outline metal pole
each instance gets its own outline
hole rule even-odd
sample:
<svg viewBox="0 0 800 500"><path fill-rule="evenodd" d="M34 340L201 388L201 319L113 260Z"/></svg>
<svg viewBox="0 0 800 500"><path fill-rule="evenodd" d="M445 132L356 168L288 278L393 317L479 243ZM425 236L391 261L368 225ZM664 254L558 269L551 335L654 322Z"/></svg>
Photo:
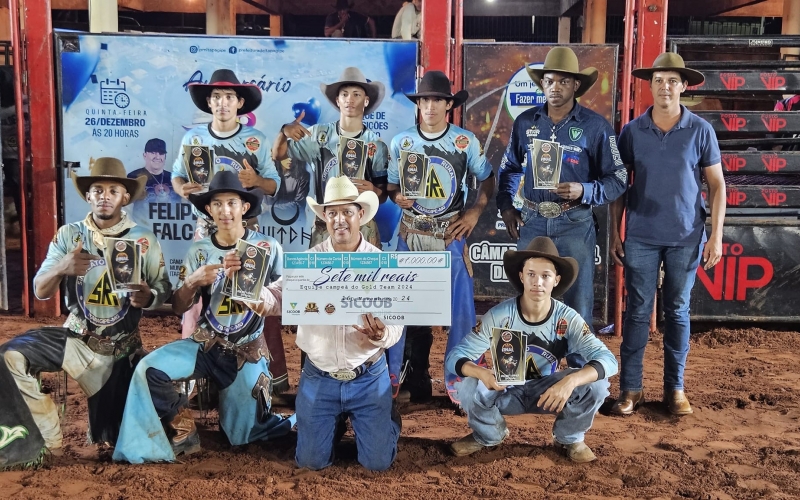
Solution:
<svg viewBox="0 0 800 500"><path fill-rule="evenodd" d="M453 80L455 89L459 90L463 88L463 34L464 14L463 10L464 4L464 0L454 0L455 30L455 42L453 58L454 62ZM460 126L462 125L462 108L458 108L453 113L453 123Z"/></svg>

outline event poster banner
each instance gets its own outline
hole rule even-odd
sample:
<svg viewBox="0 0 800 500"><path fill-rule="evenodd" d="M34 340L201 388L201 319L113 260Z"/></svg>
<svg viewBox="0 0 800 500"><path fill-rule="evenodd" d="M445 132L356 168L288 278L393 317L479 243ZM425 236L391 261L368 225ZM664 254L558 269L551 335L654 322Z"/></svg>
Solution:
<svg viewBox="0 0 800 500"><path fill-rule="evenodd" d="M514 119L527 109L545 104L545 96L527 74L526 65L541 68L547 53L554 46L545 44L491 43L464 43L464 87L470 94L464 109L463 126L475 134L481 142L487 158L497 171L509 140ZM469 240L469 256L473 264L476 299L501 300L515 294L503 271L502 256L507 249L516 249L516 243L511 241L492 197ZM599 72L598 80L579 100L580 104L604 116L613 126L618 45L571 45L579 60L580 68L595 67ZM607 207L595 207L595 214L599 228L595 257L596 268L595 285L595 321L607 323L608 265Z"/></svg>
<svg viewBox="0 0 800 500"><path fill-rule="evenodd" d="M415 123L415 106L403 95L414 91L418 43L386 40L364 41L332 39L304 39L100 34L57 32L56 41L60 98L63 163L78 165L78 175L87 175L91 160L105 156L119 157L132 177L150 172L146 198L127 208L137 222L152 229L161 244L171 280L177 284L178 272L193 236L195 221L189 204L172 191L171 174L183 135L192 128L208 126L212 116L196 108L188 93L189 83L206 83L215 69L231 68L242 82L254 83L262 90L262 103L255 111L239 117L239 121L265 134L267 144L253 143L254 148L270 148L281 126L305 112L303 123L306 127L338 120L339 112L322 94L319 84L336 82L345 66L359 66L369 80L384 82L387 94L379 108L365 118L366 126L381 136L388 145L392 137ZM303 251L309 247L313 214L306 206L305 196L315 196L311 166L285 160L276 166L284 188L265 199L264 214L259 220L261 230L277 239L285 251ZM376 215L385 250L395 249L400 210L388 200ZM90 208L73 188L66 168L64 172L64 222L82 221Z"/></svg>

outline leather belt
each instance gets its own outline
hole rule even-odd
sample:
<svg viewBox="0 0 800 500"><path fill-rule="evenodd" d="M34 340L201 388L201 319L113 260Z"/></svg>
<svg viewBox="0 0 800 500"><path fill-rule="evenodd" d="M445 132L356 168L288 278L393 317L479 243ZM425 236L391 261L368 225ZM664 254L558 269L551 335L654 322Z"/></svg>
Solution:
<svg viewBox="0 0 800 500"><path fill-rule="evenodd" d="M325 372L321 370L319 371L323 374L339 381L350 381L355 379L364 374L366 371L383 357L383 349L381 349L364 363L351 370L347 369L338 370L333 372ZM309 359L310 362L314 363Z"/></svg>
<svg viewBox="0 0 800 500"><path fill-rule="evenodd" d="M554 218L560 216L565 212L572 209L583 205L581 200L571 200L564 202L556 202L548 201L536 203L524 198L522 200L524 206L538 213L543 217L548 218Z"/></svg>
<svg viewBox="0 0 800 500"><path fill-rule="evenodd" d="M84 331L79 337L90 349L97 354L105 356L112 356L118 360L128 356L142 346L140 335L138 329L122 338L117 340L113 340L108 337L97 335L88 331Z"/></svg>
<svg viewBox="0 0 800 500"><path fill-rule="evenodd" d="M193 340L201 344L205 352L216 346L235 355L237 359L237 369L241 369L245 362L256 363L263 357L269 359L269 351L262 332L257 338L249 342L242 344L237 344L229 341L224 337L211 330L206 329L198 326L191 336Z"/></svg>
<svg viewBox="0 0 800 500"><path fill-rule="evenodd" d="M403 212L402 220L403 224L412 230L421 233L429 234L438 239L444 239L448 229L451 224L458 220L460 214L455 212L442 217L435 217L424 215L410 215Z"/></svg>

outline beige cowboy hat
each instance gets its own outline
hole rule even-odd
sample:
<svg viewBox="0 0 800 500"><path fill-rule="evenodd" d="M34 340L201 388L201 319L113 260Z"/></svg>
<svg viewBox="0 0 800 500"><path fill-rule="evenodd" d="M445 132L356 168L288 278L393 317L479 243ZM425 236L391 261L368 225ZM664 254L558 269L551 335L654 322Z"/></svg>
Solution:
<svg viewBox="0 0 800 500"><path fill-rule="evenodd" d="M78 176L76 172L71 172L71 177L75 187L82 197L85 197L92 184L99 181L113 181L122 184L130 195L129 204L137 200L144 194L147 178L144 174L134 179L127 178L125 166L119 159L108 157L102 157L90 162L89 171L89 176Z"/></svg>
<svg viewBox="0 0 800 500"><path fill-rule="evenodd" d="M573 95L577 98L586 93L596 81L598 77L598 70L592 66L580 71L578 60L573 50L567 47L554 47L548 53L546 57L542 68L535 68L527 66L527 71L532 81L542 88L541 81L545 73L552 72L562 73L572 75L582 83Z"/></svg>
<svg viewBox="0 0 800 500"><path fill-rule="evenodd" d="M360 194L355 186L347 176L342 176L329 179L326 184L323 204L319 204L311 197L306 198L307 204L321 220L325 221L324 212L325 207L332 206L350 204L357 204L366 212L360 222L362 226L366 224L373 219L377 212L380 203L376 194L371 191L366 191Z"/></svg>
<svg viewBox="0 0 800 500"><path fill-rule="evenodd" d="M337 98L340 87L347 85L355 85L363 87L369 100L369 104L365 107L364 116L378 108L385 95L385 87L383 83L369 81L357 67L347 67L342 73L338 81L328 84L320 84L320 89L332 105L338 109Z"/></svg>
<svg viewBox="0 0 800 500"><path fill-rule="evenodd" d="M561 278L558 284L552 289L552 296L557 297L563 295L571 286L577 278L579 267L578 262L572 257L561 257L553 241L549 237L540 236L533 239L524 251L508 250L503 256L503 264L508 280L520 294L525 292L519 274L525 261L531 258L544 258L552 261L558 274Z"/></svg>
<svg viewBox="0 0 800 500"><path fill-rule="evenodd" d="M687 82L689 86L694 86L704 82L704 76L701 72L686 67L683 58L678 54L670 52L663 52L655 60L652 67L648 68L639 68L632 71L632 76L645 80L650 80L654 71L675 71L681 74Z"/></svg>

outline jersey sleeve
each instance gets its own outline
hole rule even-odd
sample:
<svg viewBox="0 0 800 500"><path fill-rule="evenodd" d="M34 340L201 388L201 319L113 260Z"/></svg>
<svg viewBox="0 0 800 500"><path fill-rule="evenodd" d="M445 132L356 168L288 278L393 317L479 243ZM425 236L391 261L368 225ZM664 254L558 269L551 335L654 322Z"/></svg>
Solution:
<svg viewBox="0 0 800 500"><path fill-rule="evenodd" d="M521 148L518 131L522 116L520 116L514 122L510 139L505 152L502 158L498 173L499 177L498 192L496 196L496 203L497 207L501 212L505 210L513 207L513 198L519 187L523 174L522 164L525 153Z"/></svg>
<svg viewBox="0 0 800 500"><path fill-rule="evenodd" d="M494 311L490 310L479 320L477 325L468 333L463 338L452 350L447 356L445 362L447 370L451 373L460 373L456 370L457 365L461 365L460 361L464 359L475 362L490 348L491 340L491 330L495 325Z"/></svg>
<svg viewBox="0 0 800 500"><path fill-rule="evenodd" d="M399 144L399 135L391 139L387 168L387 183L392 184L399 185L399 157L400 153Z"/></svg>
<svg viewBox="0 0 800 500"><path fill-rule="evenodd" d="M34 278L34 283L39 276L50 271L67 253L74 250L78 242L82 241L82 236L74 225L71 224L60 227L50 244L48 250L46 257L36 274ZM43 300L35 292L37 287L33 286L34 294L38 300ZM80 237L73 243L75 233Z"/></svg>
<svg viewBox="0 0 800 500"><path fill-rule="evenodd" d="M467 159L469 172L479 181L483 181L491 175L492 171L492 166L483 153L478 140L474 135L470 134L470 143L467 150Z"/></svg>
<svg viewBox="0 0 800 500"><path fill-rule="evenodd" d="M705 121L702 131L701 138L702 136L700 167L705 168L717 164L721 162L721 155L718 142L715 134L711 126Z"/></svg>
<svg viewBox="0 0 800 500"><path fill-rule="evenodd" d="M618 364L615 357L602 341L597 338L581 316L573 310L572 316L569 320L567 335L568 352L580 354L590 365L594 362L599 363L602 367L604 371L604 378L609 378L618 372Z"/></svg>
<svg viewBox="0 0 800 500"><path fill-rule="evenodd" d="M268 154L270 149L267 144L266 138L260 131L258 134L258 138L261 142L259 149L255 153L257 159L258 165L256 169L258 175L265 179L270 179L276 182L276 187L275 192L277 192L281 184L281 178L277 170L274 162L270 154Z"/></svg>
<svg viewBox="0 0 800 500"><path fill-rule="evenodd" d="M615 200L624 193L627 187L627 173L619 152L614 131L606 120L598 117L600 124L595 144L590 155L590 169L595 179L587 183L582 183L583 191L582 203L596 206L606 204Z"/></svg>
<svg viewBox="0 0 800 500"><path fill-rule="evenodd" d="M317 160L321 157L320 146L317 137L320 132L318 127L314 124L309 131L310 135L303 137L300 141L295 141L291 139L287 139L288 143L288 156L294 160L299 160L307 163L311 163Z"/></svg>

